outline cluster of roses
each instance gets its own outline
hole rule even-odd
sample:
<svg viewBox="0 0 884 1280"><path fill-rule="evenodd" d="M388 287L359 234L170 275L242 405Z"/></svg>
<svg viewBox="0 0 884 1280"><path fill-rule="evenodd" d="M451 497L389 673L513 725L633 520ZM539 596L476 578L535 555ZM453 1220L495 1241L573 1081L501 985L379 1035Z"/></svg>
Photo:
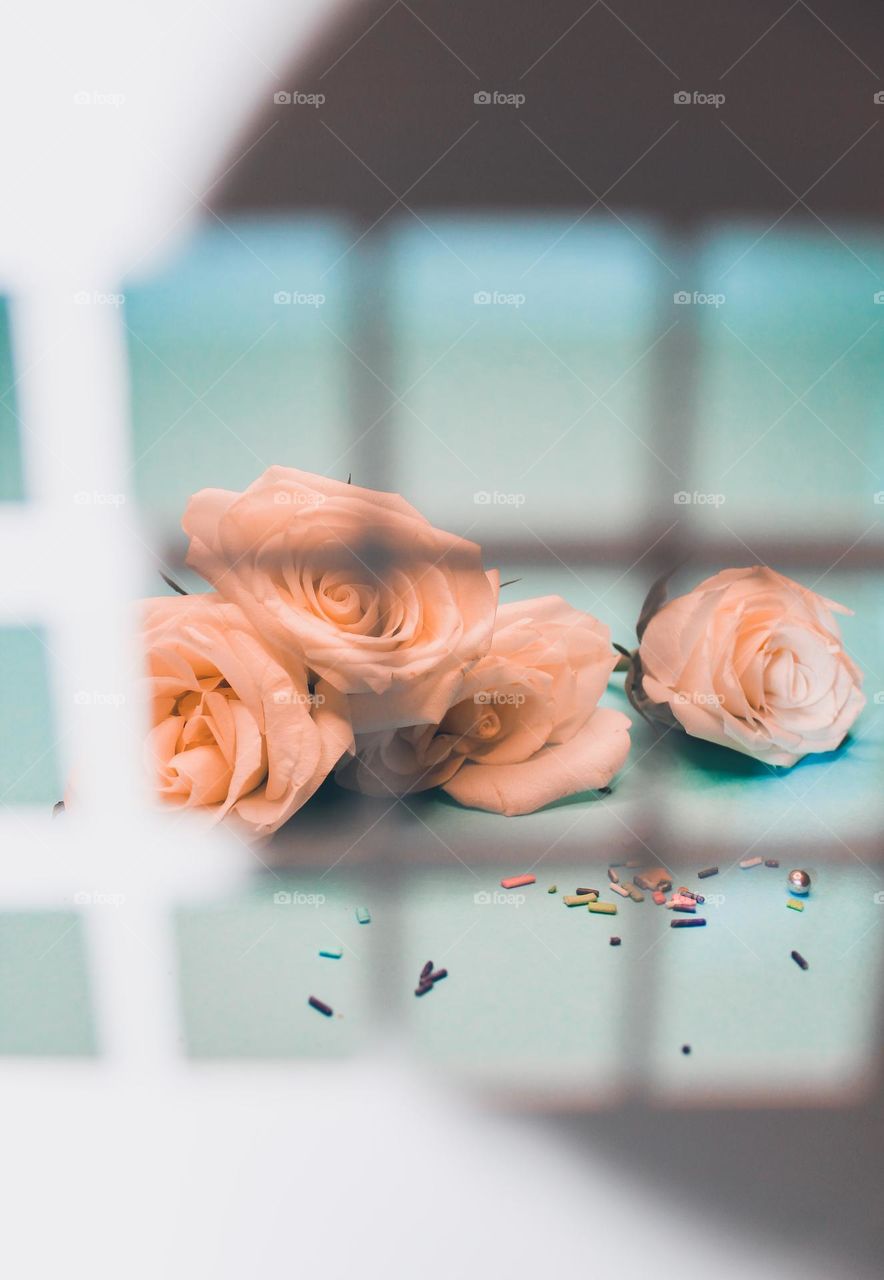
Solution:
<svg viewBox="0 0 884 1280"><path fill-rule="evenodd" d="M401 796L437 785L463 804L505 814L527 813L563 797L607 785L629 754L629 718L598 703L618 660L606 625L552 596L499 605L497 571L484 571L479 546L436 529L401 497L274 466L242 493L204 489L190 500L182 523L190 539L188 561L215 589L206 594L157 598L146 603L144 631L152 722L146 753L162 801L237 823L249 836L269 835L299 809L333 771L340 784L372 795ZM636 708L779 766L838 745L863 704L859 674L842 649L832 610L840 608L765 567L721 572L686 596L645 612L639 621L640 647L632 656L626 684Z"/></svg>

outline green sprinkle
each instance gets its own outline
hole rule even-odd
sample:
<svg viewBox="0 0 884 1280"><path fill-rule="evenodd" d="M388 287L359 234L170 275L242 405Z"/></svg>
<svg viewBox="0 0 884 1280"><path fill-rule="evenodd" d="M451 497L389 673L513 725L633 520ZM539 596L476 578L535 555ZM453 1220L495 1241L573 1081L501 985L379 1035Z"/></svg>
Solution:
<svg viewBox="0 0 884 1280"><path fill-rule="evenodd" d="M794 898L789 898L786 903L787 907L793 910L800 911L804 911L804 903Z"/></svg>
<svg viewBox="0 0 884 1280"><path fill-rule="evenodd" d="M367 907L360 906L355 909L356 920L361 924L368 924L371 920L371 916Z"/></svg>
<svg viewBox="0 0 884 1280"><path fill-rule="evenodd" d="M548 894L555 894L557 891L557 885L552 883L547 890Z"/></svg>
<svg viewBox="0 0 884 1280"><path fill-rule="evenodd" d="M321 957L333 959L340 959L343 955L343 949L342 945L337 947L332 947L320 948L319 955Z"/></svg>

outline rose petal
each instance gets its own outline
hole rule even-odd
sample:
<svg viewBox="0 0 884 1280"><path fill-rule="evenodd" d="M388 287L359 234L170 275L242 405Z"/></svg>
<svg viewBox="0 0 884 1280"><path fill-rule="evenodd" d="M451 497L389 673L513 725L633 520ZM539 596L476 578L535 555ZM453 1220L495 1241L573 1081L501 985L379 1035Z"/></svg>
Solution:
<svg viewBox="0 0 884 1280"><path fill-rule="evenodd" d="M527 814L568 795L605 786L622 766L629 752L629 719L620 712L607 708L598 708L579 732L569 742L544 748L529 760L519 764L493 765L466 763L442 788L463 805L508 815Z"/></svg>

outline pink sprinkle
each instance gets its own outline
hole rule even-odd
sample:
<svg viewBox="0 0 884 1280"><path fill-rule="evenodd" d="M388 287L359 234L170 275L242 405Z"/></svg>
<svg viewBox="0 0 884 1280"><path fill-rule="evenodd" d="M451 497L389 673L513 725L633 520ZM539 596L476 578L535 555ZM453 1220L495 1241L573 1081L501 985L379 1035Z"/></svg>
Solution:
<svg viewBox="0 0 884 1280"><path fill-rule="evenodd" d="M536 882L536 877L531 874L506 878L500 881L501 886L505 889L511 889L531 884Z"/></svg>

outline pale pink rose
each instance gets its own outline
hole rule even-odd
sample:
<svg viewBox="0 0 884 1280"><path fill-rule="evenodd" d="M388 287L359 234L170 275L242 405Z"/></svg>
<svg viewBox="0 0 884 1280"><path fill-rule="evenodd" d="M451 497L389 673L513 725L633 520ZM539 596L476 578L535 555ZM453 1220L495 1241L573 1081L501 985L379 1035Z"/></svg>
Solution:
<svg viewBox="0 0 884 1280"><path fill-rule="evenodd" d="M559 597L552 596L500 606L490 652L466 673L453 704L439 722L357 737L357 757L341 764L336 776L344 785L376 796L402 795L439 785L457 800L469 806L512 815L530 812L565 796L606 785L623 763L629 750L629 719L620 712L597 706L617 658L611 646L608 628L587 614L575 610Z"/></svg>
<svg viewBox="0 0 884 1280"><path fill-rule="evenodd" d="M464 668L488 651L497 601L498 575L483 572L479 546L436 529L399 495L378 492L279 466L272 467L242 493L205 489L190 499L182 524L191 539L188 560L225 598L239 605L283 665L301 662L349 696L353 727L363 732L440 719L450 704Z"/></svg>
<svg viewBox="0 0 884 1280"><path fill-rule="evenodd" d="M822 597L765 566L721 571L686 594L665 604L652 617L641 637L635 705L655 718L672 718L691 735L737 750L772 765L791 766L806 754L836 749L866 702L860 690L862 674L844 651L834 612L851 613L848 609Z"/></svg>
<svg viewBox="0 0 884 1280"><path fill-rule="evenodd" d="M145 602L144 640L152 727L145 748L146 759L160 799L173 807L199 810L212 822L228 819L248 836L265 836L276 830L313 794L353 741L344 696L322 682L310 690L305 671L284 670L266 651L238 608L209 595L159 598Z"/></svg>

